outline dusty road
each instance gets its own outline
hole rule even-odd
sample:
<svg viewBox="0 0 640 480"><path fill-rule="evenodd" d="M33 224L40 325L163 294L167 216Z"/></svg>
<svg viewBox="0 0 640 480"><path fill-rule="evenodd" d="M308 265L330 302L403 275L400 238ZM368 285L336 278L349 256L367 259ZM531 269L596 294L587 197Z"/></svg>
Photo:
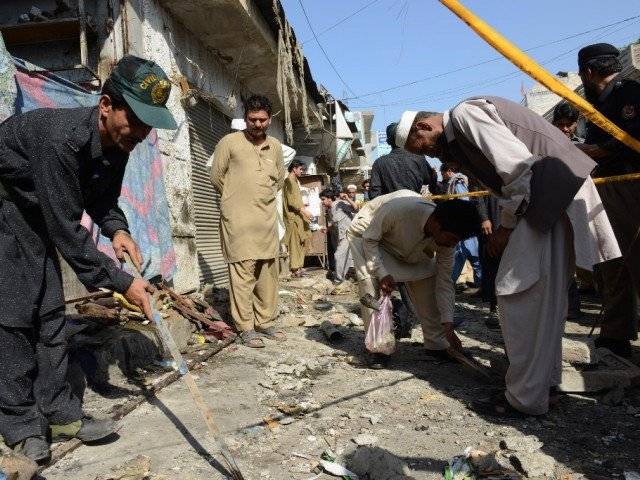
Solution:
<svg viewBox="0 0 640 480"><path fill-rule="evenodd" d="M637 453L640 419L640 396L637 391L627 390L616 406L602 404L602 396L562 396L557 406L546 417L499 421L478 416L466 407L466 403L491 391L496 386L457 364L437 361L422 352L419 328L414 329L413 338L403 340L387 370L370 370L358 365L363 336L362 327L347 323L357 307L355 293L327 297L335 307L325 314L313 309L313 301L324 295L319 285L284 283L282 321L290 338L284 344L269 342L261 351L233 345L210 359L205 367L197 372L197 381L211 405L247 480L337 478L311 471L327 447L344 456L345 467L365 474L360 478L421 480L439 478L446 462L469 446L489 450L506 439L508 443L532 434L538 441L527 458L540 473L565 480L583 478L621 478L624 471L640 470L640 458ZM150 457L154 478L179 479L224 479L211 442L183 384L178 381L122 419L118 441L100 446L82 446L42 474L48 480L91 480L141 453ZM500 334L484 327L487 311L476 299L459 296L456 315L467 320L459 330L466 350L481 362L502 356ZM317 326L321 320L338 316L345 318L345 324L339 327L345 338L330 344ZM585 317L584 325L568 324L568 331L576 337L586 335L591 316Z"/></svg>

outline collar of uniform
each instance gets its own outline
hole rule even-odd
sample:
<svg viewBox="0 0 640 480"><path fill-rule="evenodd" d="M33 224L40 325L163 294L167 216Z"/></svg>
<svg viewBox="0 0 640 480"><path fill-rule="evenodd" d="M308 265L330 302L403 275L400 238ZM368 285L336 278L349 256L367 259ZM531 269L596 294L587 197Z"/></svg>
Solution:
<svg viewBox="0 0 640 480"><path fill-rule="evenodd" d="M92 158L95 159L99 158L103 156L103 151L101 143L99 128L98 123L98 105L92 109L92 110L88 120L88 129L91 134L91 142L90 149Z"/></svg>
<svg viewBox="0 0 640 480"><path fill-rule="evenodd" d="M443 114L443 126L445 137L448 143L449 143L455 140L455 135L454 131L453 126L450 119L450 111L446 110Z"/></svg>
<svg viewBox="0 0 640 480"><path fill-rule="evenodd" d="M610 81L605 88L601 93L598 98L598 103L603 103L616 87L616 85L620 83L620 76L619 74L614 77Z"/></svg>

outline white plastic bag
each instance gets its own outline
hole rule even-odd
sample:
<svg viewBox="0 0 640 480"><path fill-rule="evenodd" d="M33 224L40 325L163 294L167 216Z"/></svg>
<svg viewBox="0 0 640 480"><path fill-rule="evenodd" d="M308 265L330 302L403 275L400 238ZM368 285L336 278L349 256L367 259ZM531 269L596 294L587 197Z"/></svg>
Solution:
<svg viewBox="0 0 640 480"><path fill-rule="evenodd" d="M385 295L380 302L380 311L374 311L372 315L370 324L365 337L365 346L368 351L372 353L379 353L389 355L393 353L395 349L395 337L393 331L393 319L392 304L390 296Z"/></svg>

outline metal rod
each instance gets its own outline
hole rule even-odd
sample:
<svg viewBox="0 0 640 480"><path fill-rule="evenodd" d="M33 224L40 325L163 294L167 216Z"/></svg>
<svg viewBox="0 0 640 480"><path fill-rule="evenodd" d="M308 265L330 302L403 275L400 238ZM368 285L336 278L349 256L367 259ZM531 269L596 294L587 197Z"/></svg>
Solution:
<svg viewBox="0 0 640 480"><path fill-rule="evenodd" d="M457 0L439 0L482 38L518 68L543 85L572 104L582 112L587 119L633 150L640 153L640 141L623 130L603 115L590 103L561 82L516 46L468 9Z"/></svg>
<svg viewBox="0 0 640 480"><path fill-rule="evenodd" d="M87 43L86 20L86 16L85 9L84 0L78 0L79 27L80 33L80 63L83 65L88 67L88 47Z"/></svg>

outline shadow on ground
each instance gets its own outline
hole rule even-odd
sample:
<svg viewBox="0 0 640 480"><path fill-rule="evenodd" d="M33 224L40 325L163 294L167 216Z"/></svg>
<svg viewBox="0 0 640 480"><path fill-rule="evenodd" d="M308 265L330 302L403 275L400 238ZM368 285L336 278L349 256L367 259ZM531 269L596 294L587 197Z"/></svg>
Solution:
<svg viewBox="0 0 640 480"><path fill-rule="evenodd" d="M636 389L628 391L623 404L616 406L603 405L598 397L562 396L558 404L545 416L514 419L480 416L493 425L510 425L526 435L536 435L544 444L542 451L551 456L559 463L594 480L620 475L626 470L638 470L637 446L640 435L635 411L640 412L640 392ZM408 373L406 379L414 377L425 380L430 387L467 405L476 399L488 396L504 385L502 381L489 382L483 377L457 364L434 359L425 354L421 344L404 340L400 342L387 368ZM488 317L489 313L476 298L460 296L455 315L469 319L460 329L462 335L489 345L467 348L467 354L487 361L504 359L504 354L495 347L501 345L501 333L486 328L483 319ZM319 329L311 327L306 329L306 338L323 343L348 355L362 358L364 337L363 331L343 328L344 338L338 342L329 342ZM588 329L597 318L597 314L587 314L577 323L583 328L568 328L572 337L588 336ZM333 400L330 404L339 403L355 396L367 394L366 390ZM599 311L598 304L591 299L590 304L591 310ZM421 464L419 459L411 459L410 462ZM385 388L392 385L381 385L376 388Z"/></svg>

